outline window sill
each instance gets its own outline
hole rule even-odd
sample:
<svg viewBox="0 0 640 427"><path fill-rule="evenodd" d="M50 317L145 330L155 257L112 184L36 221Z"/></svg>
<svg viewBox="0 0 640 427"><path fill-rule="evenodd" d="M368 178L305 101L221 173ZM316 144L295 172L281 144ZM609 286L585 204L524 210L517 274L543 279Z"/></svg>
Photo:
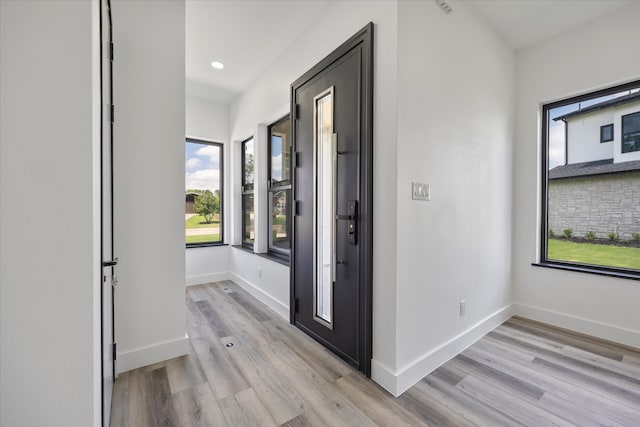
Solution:
<svg viewBox="0 0 640 427"><path fill-rule="evenodd" d="M256 253L256 256L257 255L275 262L284 265L288 267L290 266L289 256L285 255L277 254L269 252L265 252L267 253Z"/></svg>
<svg viewBox="0 0 640 427"><path fill-rule="evenodd" d="M239 245L232 245L233 248L239 249L244 251L248 253L255 254L255 253L252 249L245 247L247 246Z"/></svg>
<svg viewBox="0 0 640 427"><path fill-rule="evenodd" d="M246 252L257 256L261 257L288 267L290 267L289 258L281 255L277 255L269 252L261 253L254 252L254 251L241 245L232 245L232 247Z"/></svg>
<svg viewBox="0 0 640 427"><path fill-rule="evenodd" d="M227 246L229 245L222 242L213 242L211 243L202 243L186 244L186 249L196 248L211 247Z"/></svg>
<svg viewBox="0 0 640 427"><path fill-rule="evenodd" d="M619 270L605 267L601 267L581 265L566 263L551 261L545 261L537 263L532 263L532 266L556 269L604 276L634 280L640 280L640 272L636 273L635 272Z"/></svg>

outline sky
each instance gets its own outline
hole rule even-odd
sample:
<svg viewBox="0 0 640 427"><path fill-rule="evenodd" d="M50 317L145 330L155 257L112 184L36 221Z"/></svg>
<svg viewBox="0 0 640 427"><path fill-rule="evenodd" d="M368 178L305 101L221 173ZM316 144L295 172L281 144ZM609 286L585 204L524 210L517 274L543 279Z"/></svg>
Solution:
<svg viewBox="0 0 640 427"><path fill-rule="evenodd" d="M215 190L220 189L220 149L218 146L187 142L185 150L185 189Z"/></svg>
<svg viewBox="0 0 640 427"><path fill-rule="evenodd" d="M589 106L597 103L616 98L620 96L628 95L631 92L626 91L577 103L567 105L549 110L549 151L549 170L561 165L565 165L565 123L562 121L553 121L554 118ZM639 89L632 89L631 93L637 92Z"/></svg>
<svg viewBox="0 0 640 427"><path fill-rule="evenodd" d="M218 146L187 142L185 145L185 190L194 189L215 191L214 190L220 189L220 166L219 162L220 150ZM282 154L281 149L282 141L280 137L274 137L272 148L273 152L272 163L272 177L277 180L282 180Z"/></svg>
<svg viewBox="0 0 640 427"><path fill-rule="evenodd" d="M282 180L282 138L274 135L272 138L272 145L271 143L272 151L271 178L274 180L278 181Z"/></svg>

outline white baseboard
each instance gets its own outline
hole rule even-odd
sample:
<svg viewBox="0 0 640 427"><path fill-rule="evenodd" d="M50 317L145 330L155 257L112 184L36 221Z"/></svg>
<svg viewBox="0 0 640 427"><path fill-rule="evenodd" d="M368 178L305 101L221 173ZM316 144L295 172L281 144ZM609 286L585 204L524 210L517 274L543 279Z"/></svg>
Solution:
<svg viewBox="0 0 640 427"><path fill-rule="evenodd" d="M135 349L117 354L116 365L118 374L127 371L188 354L189 348L188 336L185 333L185 336L177 339L163 342L148 346Z"/></svg>
<svg viewBox="0 0 640 427"><path fill-rule="evenodd" d="M492 314L468 329L404 367L395 373L376 361L372 359L372 379L396 397L400 395L434 370L463 351L512 316L511 305L508 305Z"/></svg>
<svg viewBox="0 0 640 427"><path fill-rule="evenodd" d="M279 315L286 320L289 321L290 313L289 306L281 302L258 287L235 273L231 272L229 274L229 279L240 286L249 293L263 303L273 310Z"/></svg>
<svg viewBox="0 0 640 427"><path fill-rule="evenodd" d="M390 393L397 397L400 395L396 394L397 386L397 377L395 373L390 369L386 366L375 359L371 359L371 379Z"/></svg>
<svg viewBox="0 0 640 427"><path fill-rule="evenodd" d="M186 277L186 286L198 285L213 282L217 282L226 280L230 280L231 276L229 272L220 272L218 273L214 273L199 275L195 275Z"/></svg>
<svg viewBox="0 0 640 427"><path fill-rule="evenodd" d="M514 303L512 306L513 315L517 315L529 319L549 324L603 339L638 348L640 348L640 331L620 327L588 319L524 304Z"/></svg>

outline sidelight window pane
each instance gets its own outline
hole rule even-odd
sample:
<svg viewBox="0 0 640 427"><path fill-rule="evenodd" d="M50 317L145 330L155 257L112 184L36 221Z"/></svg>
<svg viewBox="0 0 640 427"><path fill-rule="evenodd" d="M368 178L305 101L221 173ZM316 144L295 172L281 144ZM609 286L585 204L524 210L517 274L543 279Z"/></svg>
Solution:
<svg viewBox="0 0 640 427"><path fill-rule="evenodd" d="M288 213L291 190L280 190L271 193L271 226L270 247L289 251L290 245L291 216Z"/></svg>
<svg viewBox="0 0 640 427"><path fill-rule="evenodd" d="M291 246L290 240L291 236L291 218L289 214L291 191L291 160L290 117L286 116L269 126L268 131L269 165L268 172L269 178L267 191L269 203L269 240L268 252L283 259L288 259Z"/></svg>
<svg viewBox="0 0 640 427"><path fill-rule="evenodd" d="M243 243L248 245L253 246L255 236L254 221L254 198L253 194L242 195L243 213Z"/></svg>
<svg viewBox="0 0 640 427"><path fill-rule="evenodd" d="M270 127L270 154L271 160L270 177L272 186L280 186L290 184L290 167L291 147L289 137L289 133L290 121L288 115L286 118L276 123Z"/></svg>
<svg viewBox="0 0 640 427"><path fill-rule="evenodd" d="M245 191L253 189L254 181L254 144L253 137L243 142L243 185Z"/></svg>
<svg viewBox="0 0 640 427"><path fill-rule="evenodd" d="M253 137L251 137L241 143L242 157L242 211L242 237L242 245L247 248L253 250L254 236L254 197L253 193L254 185L254 144Z"/></svg>

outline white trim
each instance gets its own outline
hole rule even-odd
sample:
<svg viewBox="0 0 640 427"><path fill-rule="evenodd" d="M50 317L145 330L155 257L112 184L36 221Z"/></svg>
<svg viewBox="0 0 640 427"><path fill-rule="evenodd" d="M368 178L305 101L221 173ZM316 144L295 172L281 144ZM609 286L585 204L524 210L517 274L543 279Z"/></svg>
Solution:
<svg viewBox="0 0 640 427"><path fill-rule="evenodd" d="M513 315L517 315L529 319L545 323L603 339L638 348L640 348L640 331L621 327L584 318L528 305L524 304L514 303L512 306Z"/></svg>
<svg viewBox="0 0 640 427"><path fill-rule="evenodd" d="M177 339L166 341L120 353L117 354L117 374L127 371L182 356L188 354L189 344L189 338L185 333L185 336Z"/></svg>
<svg viewBox="0 0 640 427"><path fill-rule="evenodd" d="M99 0L91 0L92 40L91 52L92 56L92 137L92 182L93 234L92 238L93 244L93 360L93 425L101 425L103 421L102 407L103 403L103 382L102 324L102 276L103 272L101 255L102 239L101 229L102 211L102 193L101 188L102 172L101 157L102 147L101 142L102 136L101 132L102 128L101 101L102 80L101 69L102 64L101 49L102 38L101 29L101 9L102 5ZM111 383L107 393L111 392L113 384Z"/></svg>
<svg viewBox="0 0 640 427"><path fill-rule="evenodd" d="M386 390L392 394L396 397L400 396L394 392L397 388L397 377L395 373L390 369L386 366L375 359L371 359L371 379Z"/></svg>
<svg viewBox="0 0 640 427"><path fill-rule="evenodd" d="M185 285L187 286L198 285L207 283L223 281L231 279L231 273L227 271L225 272L213 273L197 275L190 276L186 277Z"/></svg>
<svg viewBox="0 0 640 427"><path fill-rule="evenodd" d="M273 310L279 315L286 320L289 321L289 317L290 313L288 305L278 300L255 285L233 272L229 272L230 280L237 284L253 296Z"/></svg>
<svg viewBox="0 0 640 427"><path fill-rule="evenodd" d="M396 397L400 395L430 373L466 349L512 316L512 305L507 305L446 342L415 360L395 373L376 361L372 360L372 379Z"/></svg>

